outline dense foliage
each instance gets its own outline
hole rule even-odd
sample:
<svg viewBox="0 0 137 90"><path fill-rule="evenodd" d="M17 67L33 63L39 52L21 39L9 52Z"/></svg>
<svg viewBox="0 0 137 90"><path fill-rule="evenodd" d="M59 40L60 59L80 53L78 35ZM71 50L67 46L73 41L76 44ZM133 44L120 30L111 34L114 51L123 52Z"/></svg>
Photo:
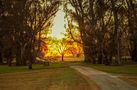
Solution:
<svg viewBox="0 0 137 90"><path fill-rule="evenodd" d="M85 62L97 63L102 64L102 63L107 65L114 64L118 64L118 65L122 64L123 60L121 60L125 57L127 58L131 56L132 60L136 62L137 62L137 1L135 0L69 0L65 5L67 13L72 17L70 21L72 22L76 22L79 26L79 30L82 42L83 42L83 47L85 59ZM72 7L74 8L70 8L70 4Z"/></svg>
<svg viewBox="0 0 137 90"><path fill-rule="evenodd" d="M8 59L6 60L9 66L11 65L11 61L15 59L16 61L16 65L24 65L28 64L28 65L31 70L32 66L32 62L33 63L36 56L37 46L38 48L37 42L37 37L36 39L37 34L41 32L44 28L50 26L51 21L55 14L58 10L59 4L60 4L59 0L17 0L0 0L0 42L0 63L4 63L2 59L4 58Z"/></svg>

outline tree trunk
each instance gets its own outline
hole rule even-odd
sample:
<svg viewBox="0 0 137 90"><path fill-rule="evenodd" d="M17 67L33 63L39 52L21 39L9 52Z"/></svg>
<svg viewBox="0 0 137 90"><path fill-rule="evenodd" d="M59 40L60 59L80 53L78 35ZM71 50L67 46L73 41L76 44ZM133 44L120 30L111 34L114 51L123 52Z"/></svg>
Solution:
<svg viewBox="0 0 137 90"><path fill-rule="evenodd" d="M83 44L84 58L84 62L89 63L94 63L92 64L96 63L95 59L94 55L95 57L95 47L92 47L95 45L92 45L92 38L90 37L86 37L88 36L85 35L81 36Z"/></svg>
<svg viewBox="0 0 137 90"><path fill-rule="evenodd" d="M32 60L29 60L28 68L31 69L32 69Z"/></svg>
<svg viewBox="0 0 137 90"><path fill-rule="evenodd" d="M16 66L21 66L21 49L18 45L17 47L16 52Z"/></svg>
<svg viewBox="0 0 137 90"><path fill-rule="evenodd" d="M0 64L3 64L2 53L0 51Z"/></svg>
<svg viewBox="0 0 137 90"><path fill-rule="evenodd" d="M98 64L102 64L104 59L104 53L103 49L104 51L103 46L103 42L102 41L104 40L102 40L98 43L100 43L98 47L99 47L98 56Z"/></svg>
<svg viewBox="0 0 137 90"><path fill-rule="evenodd" d="M120 43L118 39L117 44L117 53L116 58L118 66L119 65L121 64L120 53Z"/></svg>
<svg viewBox="0 0 137 90"><path fill-rule="evenodd" d="M11 66L12 65L11 61L12 62L11 58L7 58L8 66Z"/></svg>
<svg viewBox="0 0 137 90"><path fill-rule="evenodd" d="M34 54L34 50L32 48L32 43L28 43L26 50L26 58L28 61L28 69L32 69L32 64L34 59L33 52Z"/></svg>
<svg viewBox="0 0 137 90"><path fill-rule="evenodd" d="M34 60L33 51L31 50L28 51L28 56L27 56L29 63L28 64L28 68L31 69L32 69L32 65Z"/></svg>
<svg viewBox="0 0 137 90"><path fill-rule="evenodd" d="M136 62L137 62L137 45L134 45L134 47L131 55L133 56L131 56L133 61Z"/></svg>
<svg viewBox="0 0 137 90"><path fill-rule="evenodd" d="M26 54L28 54L24 52L26 52L26 46L25 45L21 47L21 63L22 65L26 65Z"/></svg>
<svg viewBox="0 0 137 90"><path fill-rule="evenodd" d="M99 52L98 55L98 64L102 64L103 62L103 57L101 52Z"/></svg>
<svg viewBox="0 0 137 90"><path fill-rule="evenodd" d="M26 65L26 52L25 54L26 50L25 46L19 46L17 47L16 56L16 66Z"/></svg>
<svg viewBox="0 0 137 90"><path fill-rule="evenodd" d="M11 66L12 62L12 51L10 47L7 51L7 58L6 56L7 60L8 66Z"/></svg>
<svg viewBox="0 0 137 90"><path fill-rule="evenodd" d="M84 55L85 59L84 62L89 63L95 63L95 58L92 56L94 56L92 51L94 50L90 47L92 46L84 46Z"/></svg>
<svg viewBox="0 0 137 90"><path fill-rule="evenodd" d="M62 63L64 60L64 52L62 55Z"/></svg>
<svg viewBox="0 0 137 90"><path fill-rule="evenodd" d="M28 63L28 69L32 69L32 64L33 58L32 57L32 53L30 53L32 52L28 53L27 57Z"/></svg>
<svg viewBox="0 0 137 90"><path fill-rule="evenodd" d="M137 62L137 36L136 38L137 32L137 18L135 6L133 2L133 0L127 0L128 10L128 22L129 30L129 34L131 34L130 38L131 40L130 39L131 44L131 48L133 44L133 48L130 53L131 56L133 61L136 62Z"/></svg>
<svg viewBox="0 0 137 90"><path fill-rule="evenodd" d="M115 44L114 49L115 47L114 51L116 64L119 64L117 65L121 64L120 59L120 47L119 38L119 34L118 29L119 31L119 25L118 12L116 8L115 9L116 2L112 0L111 0L112 8L114 19L114 35L113 36L114 46Z"/></svg>

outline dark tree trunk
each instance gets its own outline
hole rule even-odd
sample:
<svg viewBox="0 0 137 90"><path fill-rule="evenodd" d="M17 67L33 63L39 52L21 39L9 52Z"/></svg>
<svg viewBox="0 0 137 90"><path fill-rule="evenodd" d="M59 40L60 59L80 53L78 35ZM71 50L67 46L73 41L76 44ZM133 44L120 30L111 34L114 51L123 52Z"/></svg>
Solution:
<svg viewBox="0 0 137 90"><path fill-rule="evenodd" d="M27 49L23 49L21 48L23 47L19 46L16 51L16 66L25 66L26 64L26 59L27 61L26 56L26 52L25 54L26 50Z"/></svg>
<svg viewBox="0 0 137 90"><path fill-rule="evenodd" d="M90 37L86 37L88 36L85 35L81 36L83 44L84 58L84 62L88 63L92 63L95 64L96 63L95 56L96 52L95 54L95 47L92 47L95 45L92 45L92 38Z"/></svg>
<svg viewBox="0 0 137 90"><path fill-rule="evenodd" d="M135 62L137 62L137 45L134 45L134 46L131 57L133 58L131 59Z"/></svg>
<svg viewBox="0 0 137 90"><path fill-rule="evenodd" d="M28 67L30 69L32 69L32 61L30 59Z"/></svg>
<svg viewBox="0 0 137 90"><path fill-rule="evenodd" d="M103 63L102 60L103 62L103 57L101 53L102 52L99 52L98 59L98 64L102 64Z"/></svg>
<svg viewBox="0 0 137 90"><path fill-rule="evenodd" d="M0 64L4 64L3 63L2 50L3 46L1 40L0 43Z"/></svg>
<svg viewBox="0 0 137 90"><path fill-rule="evenodd" d="M116 60L115 58L116 64L120 65L121 64L120 55L120 42L119 38L120 40L119 33L119 23L118 12L116 8L115 9L116 2L113 0L111 0L112 8L114 19L114 26L113 37L113 41L115 42L113 42L115 46L113 47L115 48L114 51L115 56Z"/></svg>
<svg viewBox="0 0 137 90"><path fill-rule="evenodd" d="M30 51L30 54L28 51L28 58L27 56L29 63L28 64L28 68L31 69L32 69L33 59L34 61L33 52Z"/></svg>
<svg viewBox="0 0 137 90"><path fill-rule="evenodd" d="M136 26L137 22L137 17L135 12L135 8L132 0L128 0L130 1L127 1L128 7L128 22L129 30L129 34L131 34L130 38L131 40L130 39L131 44L130 42L131 48L133 45L133 50L132 48L130 54L133 61L136 62L137 62L137 36L136 38L137 32L137 24Z"/></svg>
<svg viewBox="0 0 137 90"><path fill-rule="evenodd" d="M95 58L92 57L94 56L92 51L94 50L90 47L92 46L84 46L84 53L85 61L83 62L90 63L95 63Z"/></svg>
<svg viewBox="0 0 137 90"><path fill-rule="evenodd" d="M2 55L1 51L0 54L0 64L3 64Z"/></svg>
<svg viewBox="0 0 137 90"><path fill-rule="evenodd" d="M32 69L32 62L33 64L32 60L33 62L32 53L31 53L29 54L27 60L28 58L28 68L31 69Z"/></svg>
<svg viewBox="0 0 137 90"><path fill-rule="evenodd" d="M110 65L111 63L111 56L107 55L105 55L105 59L104 64L106 65Z"/></svg>
<svg viewBox="0 0 137 90"><path fill-rule="evenodd" d="M62 54L62 63L64 60L64 54Z"/></svg>
<svg viewBox="0 0 137 90"><path fill-rule="evenodd" d="M32 65L34 60L34 54L33 56L34 50L32 48L32 43L28 43L27 48L26 46L26 51L25 55L26 53L26 58L28 61L28 69L32 69Z"/></svg>
<svg viewBox="0 0 137 90"><path fill-rule="evenodd" d="M10 48L8 49L7 50L7 54L6 52L7 55L6 56L8 65L11 66L12 64L12 49Z"/></svg>
<svg viewBox="0 0 137 90"><path fill-rule="evenodd" d="M103 64L104 56L104 55L103 42L100 41L100 43L98 47L99 47L98 56L98 62L96 63L101 64Z"/></svg>
<svg viewBox="0 0 137 90"><path fill-rule="evenodd" d="M16 51L16 66L21 66L21 50L19 46Z"/></svg>
<svg viewBox="0 0 137 90"><path fill-rule="evenodd" d="M29 68L30 69L32 69L32 65L30 63Z"/></svg>
<svg viewBox="0 0 137 90"><path fill-rule="evenodd" d="M8 66L11 66L12 65L11 61L12 63L12 59L11 58L7 58Z"/></svg>

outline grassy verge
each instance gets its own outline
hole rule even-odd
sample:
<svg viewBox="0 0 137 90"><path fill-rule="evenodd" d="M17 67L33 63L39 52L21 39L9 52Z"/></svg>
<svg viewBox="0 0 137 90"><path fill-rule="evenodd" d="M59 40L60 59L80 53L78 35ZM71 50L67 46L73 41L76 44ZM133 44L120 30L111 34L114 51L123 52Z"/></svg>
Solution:
<svg viewBox="0 0 137 90"><path fill-rule="evenodd" d="M128 74L137 75L137 65L128 65L114 66L110 66L95 64L96 65L91 64L93 65L88 64L88 65L85 66L89 66L96 69L110 73L121 74Z"/></svg>
<svg viewBox="0 0 137 90"><path fill-rule="evenodd" d="M84 80L86 79L82 78L80 74L79 74L74 70L67 67L62 68L46 69L35 71L37 72L28 72L16 73L12 73L0 74L0 90L38 90L36 89L43 90L89 90L89 88L88 83Z"/></svg>
<svg viewBox="0 0 137 90"><path fill-rule="evenodd" d="M31 70L29 70L27 66L12 66L10 67L6 65L0 65L0 73L7 73L18 72L22 72L31 71L38 70L47 69L60 68L65 67L63 64L59 63L50 63L50 65L49 66L45 66L41 64L35 64L33 65L33 69Z"/></svg>

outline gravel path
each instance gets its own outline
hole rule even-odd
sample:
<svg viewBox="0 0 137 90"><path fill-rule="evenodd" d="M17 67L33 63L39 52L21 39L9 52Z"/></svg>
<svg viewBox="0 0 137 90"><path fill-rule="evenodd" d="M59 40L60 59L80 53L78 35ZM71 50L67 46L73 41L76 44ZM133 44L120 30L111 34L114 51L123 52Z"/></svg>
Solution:
<svg viewBox="0 0 137 90"><path fill-rule="evenodd" d="M109 74L101 71L99 71L95 69L89 67L81 66L69 66L72 68L78 71L82 74L88 77L89 79L94 81L101 89L102 90L137 90L137 88L136 88L132 86L120 79L115 76Z"/></svg>

